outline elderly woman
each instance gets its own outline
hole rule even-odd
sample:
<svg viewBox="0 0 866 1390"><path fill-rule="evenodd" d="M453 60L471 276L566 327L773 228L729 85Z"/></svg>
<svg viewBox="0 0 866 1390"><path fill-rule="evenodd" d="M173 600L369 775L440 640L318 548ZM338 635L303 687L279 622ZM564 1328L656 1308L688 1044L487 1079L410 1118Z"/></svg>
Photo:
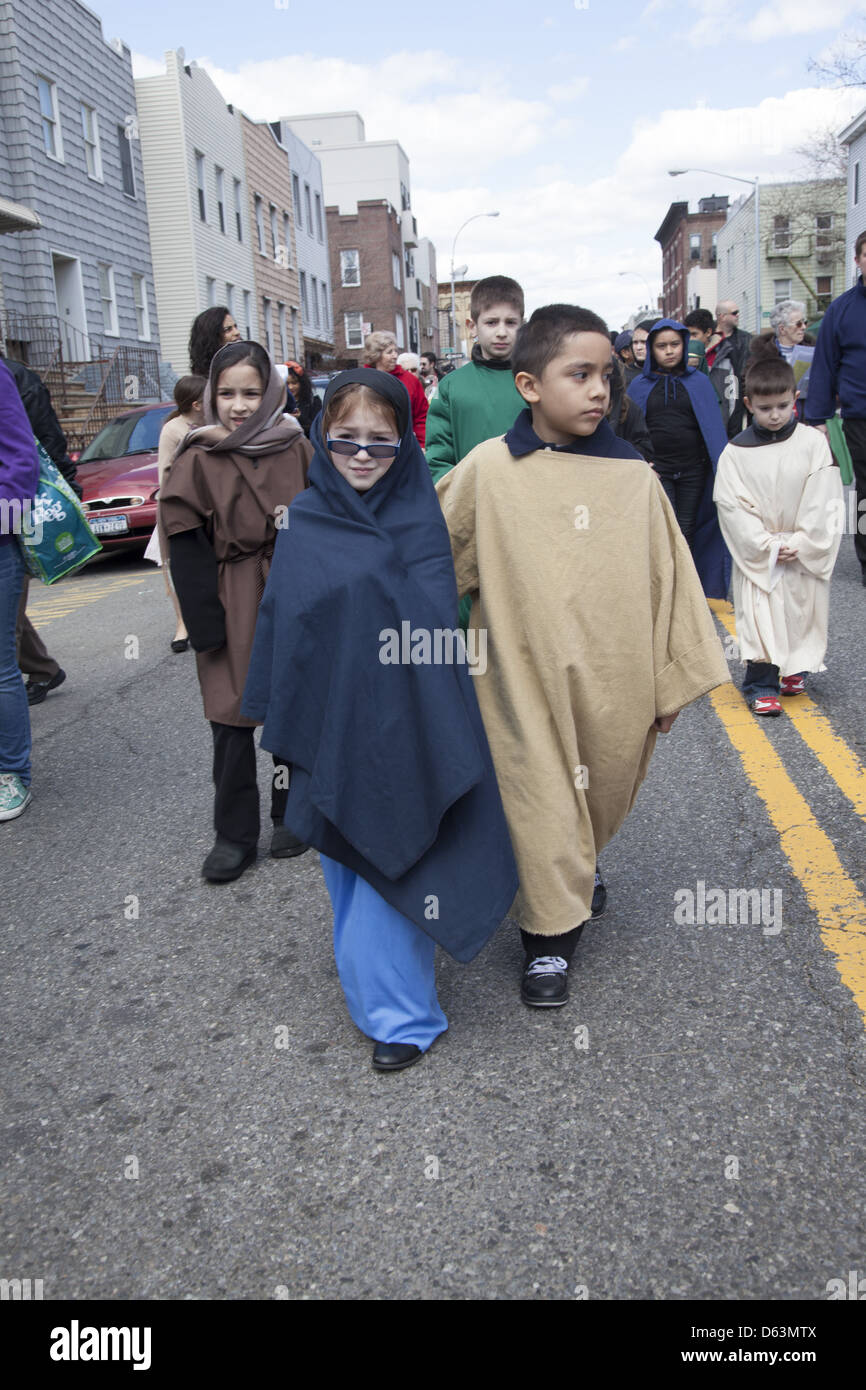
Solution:
<svg viewBox="0 0 866 1390"><path fill-rule="evenodd" d="M806 306L802 301L785 300L775 305L770 315L771 329L752 339L748 366L761 358L778 355L793 365L795 349L801 348L795 372L799 396L797 404L797 416L803 419L803 406L808 390L808 364L805 368L801 363L811 357L814 348L804 342L806 335Z"/></svg>
<svg viewBox="0 0 866 1390"><path fill-rule="evenodd" d="M424 389L418 377L398 365L398 349L395 335L388 332L378 331L366 336L364 343L364 365L396 376L403 384L409 396L411 407L413 430L422 448L425 442L426 422L428 404Z"/></svg>

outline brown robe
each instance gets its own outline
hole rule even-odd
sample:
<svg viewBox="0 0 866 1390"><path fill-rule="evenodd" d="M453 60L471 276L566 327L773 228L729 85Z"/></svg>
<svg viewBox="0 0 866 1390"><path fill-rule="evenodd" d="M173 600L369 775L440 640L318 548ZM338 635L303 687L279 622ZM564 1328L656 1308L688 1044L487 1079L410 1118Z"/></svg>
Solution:
<svg viewBox="0 0 866 1390"><path fill-rule="evenodd" d="M226 645L214 651L197 652L196 659L206 718L212 722L252 728L256 722L241 716L240 708L252 648L257 614L275 543L277 520L288 523L287 509L293 498L306 487L308 467L314 450L298 428L297 437L277 450L252 457L239 452L209 451L192 443L177 456L160 499L161 518L168 538L202 526L214 550L218 567L218 594L225 611Z"/></svg>

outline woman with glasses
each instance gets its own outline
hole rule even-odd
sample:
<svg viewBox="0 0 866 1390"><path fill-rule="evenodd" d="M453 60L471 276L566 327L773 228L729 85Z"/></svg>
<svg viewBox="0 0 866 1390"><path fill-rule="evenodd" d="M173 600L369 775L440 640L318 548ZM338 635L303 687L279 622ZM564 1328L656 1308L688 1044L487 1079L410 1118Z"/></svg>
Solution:
<svg viewBox="0 0 866 1390"><path fill-rule="evenodd" d="M778 355L793 367L798 391L796 412L799 419L803 419L803 409L808 389L808 376L814 349L812 341L806 333L806 306L802 301L785 300L775 305L770 315L771 329L752 340L748 366L761 359Z"/></svg>

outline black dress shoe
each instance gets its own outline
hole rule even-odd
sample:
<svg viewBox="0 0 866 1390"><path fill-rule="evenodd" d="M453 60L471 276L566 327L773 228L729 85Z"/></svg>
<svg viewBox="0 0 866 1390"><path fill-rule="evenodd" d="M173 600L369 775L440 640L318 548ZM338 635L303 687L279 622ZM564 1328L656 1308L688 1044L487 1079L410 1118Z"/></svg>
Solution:
<svg viewBox="0 0 866 1390"><path fill-rule="evenodd" d="M32 706L43 702L49 693L61 685L66 680L66 673L61 668L54 677L47 681L35 681L30 679L26 686L28 704Z"/></svg>
<svg viewBox="0 0 866 1390"><path fill-rule="evenodd" d="M185 652L189 649L189 638L181 639L177 638L171 641L170 645L172 652L179 654Z"/></svg>
<svg viewBox="0 0 866 1390"><path fill-rule="evenodd" d="M408 1044L375 1042L372 1057L372 1065L374 1069L381 1071L397 1071L408 1067L419 1061L424 1054L416 1045Z"/></svg>
<svg viewBox="0 0 866 1390"><path fill-rule="evenodd" d="M284 825L276 824L274 828L270 846L270 857L295 857L304 853L309 849L309 845L300 840Z"/></svg>
<svg viewBox="0 0 866 1390"><path fill-rule="evenodd" d="M238 878L257 858L257 845L247 848L221 838L217 837L215 844L203 863L202 874L209 882L227 882Z"/></svg>
<svg viewBox="0 0 866 1390"><path fill-rule="evenodd" d="M560 1007L568 1001L568 964L564 957L552 955L535 957L527 959L521 985L521 999L526 1004L535 1007Z"/></svg>
<svg viewBox="0 0 866 1390"><path fill-rule="evenodd" d="M591 917L594 919L600 917L605 911L607 896L607 890L602 879L598 866L596 864L594 888L591 903Z"/></svg>

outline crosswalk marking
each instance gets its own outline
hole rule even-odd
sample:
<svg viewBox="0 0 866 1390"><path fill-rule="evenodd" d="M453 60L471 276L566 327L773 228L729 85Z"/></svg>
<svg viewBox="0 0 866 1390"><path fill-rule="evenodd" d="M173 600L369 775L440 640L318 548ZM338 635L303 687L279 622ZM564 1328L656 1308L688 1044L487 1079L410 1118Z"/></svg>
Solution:
<svg viewBox="0 0 866 1390"><path fill-rule="evenodd" d="M730 741L738 753L746 775L765 806L785 854L818 920L822 942L835 955L836 967L866 1020L866 900L843 866L833 844L788 773L780 757L739 691L730 683L711 692L710 697ZM821 714L817 720L806 710L801 719L792 722L860 813L863 767ZM711 600L709 604L728 631L734 631L731 605Z"/></svg>

